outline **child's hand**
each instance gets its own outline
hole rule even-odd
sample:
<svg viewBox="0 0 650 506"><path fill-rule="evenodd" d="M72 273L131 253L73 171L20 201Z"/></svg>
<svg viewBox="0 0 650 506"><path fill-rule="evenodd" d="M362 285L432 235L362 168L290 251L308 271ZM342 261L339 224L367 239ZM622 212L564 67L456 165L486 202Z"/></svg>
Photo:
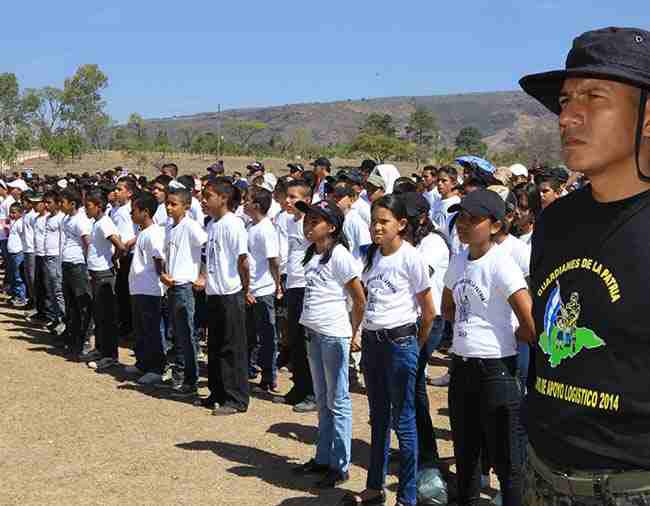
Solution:
<svg viewBox="0 0 650 506"><path fill-rule="evenodd" d="M175 281L174 280L169 274L165 273L162 273L160 277L161 282L166 286L170 288L174 286Z"/></svg>
<svg viewBox="0 0 650 506"><path fill-rule="evenodd" d="M256 303L256 298L249 292L247 292L245 296L245 301L247 305L252 305Z"/></svg>
<svg viewBox="0 0 650 506"><path fill-rule="evenodd" d="M193 284L193 289L196 291L201 291L205 290L206 285L206 281L205 277L200 276Z"/></svg>

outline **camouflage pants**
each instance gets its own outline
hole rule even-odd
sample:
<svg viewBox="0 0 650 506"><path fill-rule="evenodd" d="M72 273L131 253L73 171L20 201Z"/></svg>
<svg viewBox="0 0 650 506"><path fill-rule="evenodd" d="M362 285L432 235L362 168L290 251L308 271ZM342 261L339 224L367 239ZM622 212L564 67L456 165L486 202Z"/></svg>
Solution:
<svg viewBox="0 0 650 506"><path fill-rule="evenodd" d="M523 506L650 506L650 492L631 494L608 494L601 498L577 496L569 496L556 492L532 467L528 462L524 474L523 487Z"/></svg>

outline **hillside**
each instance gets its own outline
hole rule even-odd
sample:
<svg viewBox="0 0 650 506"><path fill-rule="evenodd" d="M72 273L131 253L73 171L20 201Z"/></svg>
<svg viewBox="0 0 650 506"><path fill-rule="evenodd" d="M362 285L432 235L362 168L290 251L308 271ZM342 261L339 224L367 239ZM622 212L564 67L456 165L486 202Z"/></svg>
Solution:
<svg viewBox="0 0 650 506"><path fill-rule="evenodd" d="M255 142L266 142L274 135L289 139L296 128L304 128L311 132L315 143L323 145L350 142L369 113L386 113L392 115L400 128L404 127L416 106L422 106L432 111L437 116L444 142L451 143L460 129L466 126L475 126L483 133L490 147L498 150L508 148L515 140L523 124L528 125L539 120L545 123L552 121L553 116L531 98L520 91L481 93L416 97L395 97L341 101L325 103L309 103L260 108L226 110L220 113L212 112L193 115L148 120L146 124L149 131L166 130L171 140L179 143L184 129L195 132L218 131L219 121L223 124L229 120L254 120L266 123L269 127L257 138Z"/></svg>

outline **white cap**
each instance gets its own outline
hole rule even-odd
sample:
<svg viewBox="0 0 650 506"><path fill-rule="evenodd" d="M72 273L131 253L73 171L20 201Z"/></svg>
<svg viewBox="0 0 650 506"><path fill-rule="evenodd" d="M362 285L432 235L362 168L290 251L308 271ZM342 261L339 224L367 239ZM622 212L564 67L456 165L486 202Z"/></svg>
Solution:
<svg viewBox="0 0 650 506"><path fill-rule="evenodd" d="M57 184L61 189L63 189L67 188L68 184L67 180L63 179L62 179L58 181Z"/></svg>
<svg viewBox="0 0 650 506"><path fill-rule="evenodd" d="M274 186L268 181L266 180L262 183L255 186L257 186L261 188L263 188L271 192L275 191L274 190Z"/></svg>
<svg viewBox="0 0 650 506"><path fill-rule="evenodd" d="M524 165L517 163L509 167L510 170L515 177L523 176L527 177L528 175L528 170Z"/></svg>
<svg viewBox="0 0 650 506"><path fill-rule="evenodd" d="M10 182L6 185L10 188L15 188L19 189L24 192L29 190L29 188L25 181L21 179L17 179L15 180Z"/></svg>

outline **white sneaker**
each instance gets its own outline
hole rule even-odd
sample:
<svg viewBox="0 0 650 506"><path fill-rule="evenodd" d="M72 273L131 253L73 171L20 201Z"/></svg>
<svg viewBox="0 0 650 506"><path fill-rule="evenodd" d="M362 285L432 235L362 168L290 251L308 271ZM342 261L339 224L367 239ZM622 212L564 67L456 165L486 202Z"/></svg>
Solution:
<svg viewBox="0 0 650 506"><path fill-rule="evenodd" d="M162 376L152 372L150 372L145 374L137 380L137 383L141 385L154 385L162 381Z"/></svg>
<svg viewBox="0 0 650 506"><path fill-rule="evenodd" d="M145 373L134 365L128 365L123 368L125 373L130 374L134 374L141 375Z"/></svg>
<svg viewBox="0 0 650 506"><path fill-rule="evenodd" d="M447 374L437 378L428 379L427 382L429 385L437 387L444 387L449 385L450 381L450 376L447 372Z"/></svg>

